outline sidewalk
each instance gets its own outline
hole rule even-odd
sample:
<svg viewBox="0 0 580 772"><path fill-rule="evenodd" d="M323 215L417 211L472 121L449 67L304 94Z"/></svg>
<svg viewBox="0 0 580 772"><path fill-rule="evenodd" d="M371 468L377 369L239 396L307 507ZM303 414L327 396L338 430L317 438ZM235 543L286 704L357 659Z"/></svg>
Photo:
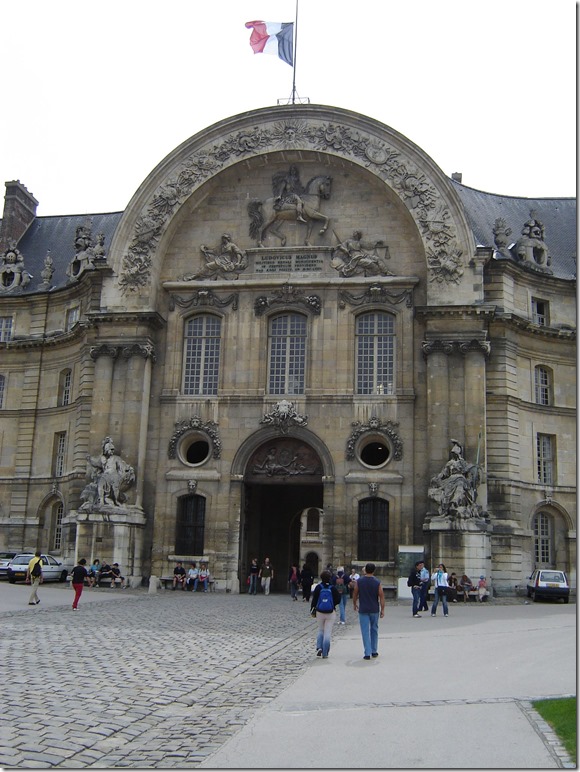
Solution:
<svg viewBox="0 0 580 772"><path fill-rule="evenodd" d="M551 731L531 707L531 698L576 694L576 607L550 604L526 604L474 607L459 605L450 607L450 617L423 615L421 619L410 618L410 606L389 606L380 627L379 658L364 662L358 626L351 623L334 643L328 660L313 658L311 667L201 766L208 768L398 768L471 768L504 769L573 767Z"/></svg>

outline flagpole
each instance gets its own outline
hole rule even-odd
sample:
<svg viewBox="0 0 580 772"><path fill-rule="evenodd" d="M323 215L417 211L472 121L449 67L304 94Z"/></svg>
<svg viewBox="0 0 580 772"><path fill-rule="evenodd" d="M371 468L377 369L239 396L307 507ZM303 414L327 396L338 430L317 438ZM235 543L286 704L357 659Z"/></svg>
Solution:
<svg viewBox="0 0 580 772"><path fill-rule="evenodd" d="M296 62L297 42L298 20L298 0L296 0L295 22L294 29L294 41L293 64L293 75L292 98L292 103L294 106L296 99Z"/></svg>

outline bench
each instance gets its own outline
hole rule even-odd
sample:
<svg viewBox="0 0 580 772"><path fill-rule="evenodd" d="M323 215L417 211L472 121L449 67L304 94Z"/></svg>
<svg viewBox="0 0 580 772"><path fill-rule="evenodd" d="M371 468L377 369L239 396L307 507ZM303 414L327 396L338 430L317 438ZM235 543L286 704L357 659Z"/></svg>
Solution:
<svg viewBox="0 0 580 772"><path fill-rule="evenodd" d="M468 600L478 601L478 589L473 589L468 592ZM465 602L464 594L462 590L457 590L457 602ZM434 595L434 589L430 587L428 594L428 598L433 601ZM489 595L485 596L484 600L491 596Z"/></svg>
<svg viewBox="0 0 580 772"><path fill-rule="evenodd" d="M173 586L173 582L174 576L173 575L169 576L164 576L160 577L160 581L166 591L168 588ZM217 582L214 578L210 576L208 580L208 588L209 592L215 592ZM201 583L198 583L197 591L202 591L202 587Z"/></svg>
<svg viewBox="0 0 580 772"><path fill-rule="evenodd" d="M397 585L382 585L383 591L385 598L392 599L396 599L397 595Z"/></svg>

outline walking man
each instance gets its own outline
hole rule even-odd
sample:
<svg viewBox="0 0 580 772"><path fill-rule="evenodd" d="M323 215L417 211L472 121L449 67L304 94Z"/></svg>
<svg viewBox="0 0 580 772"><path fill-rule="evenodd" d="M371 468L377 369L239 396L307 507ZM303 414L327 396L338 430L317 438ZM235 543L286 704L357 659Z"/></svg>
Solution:
<svg viewBox="0 0 580 772"><path fill-rule="evenodd" d="M356 582L353 593L353 607L359 614L359 620L364 650L364 660L378 657L378 631L379 617L384 618L385 601L381 582L374 575L376 565L370 562L365 565L363 576Z"/></svg>
<svg viewBox="0 0 580 772"><path fill-rule="evenodd" d="M261 580L261 586L263 591L265 595L269 595L270 591L270 583L274 576L273 566L271 565L269 557L266 557L262 566L259 573L259 576Z"/></svg>
<svg viewBox="0 0 580 772"><path fill-rule="evenodd" d="M26 580L30 582L32 590L29 599L29 605L36 605L41 602L37 595L37 591L42 580L42 570L43 562L41 558L41 553L37 550L34 557L29 562L27 572Z"/></svg>

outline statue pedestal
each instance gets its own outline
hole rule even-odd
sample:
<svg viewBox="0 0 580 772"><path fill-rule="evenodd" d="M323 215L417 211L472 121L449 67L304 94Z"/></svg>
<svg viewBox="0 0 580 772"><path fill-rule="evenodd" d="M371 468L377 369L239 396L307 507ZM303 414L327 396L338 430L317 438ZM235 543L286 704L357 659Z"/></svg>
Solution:
<svg viewBox="0 0 580 772"><path fill-rule="evenodd" d="M75 562L84 556L89 564L97 557L102 563L118 563L123 576L131 578L131 586L140 586L142 578L142 549L144 528L146 523L146 515L140 507L132 506L115 507L111 506L103 506L95 510L81 511L73 510L63 519L64 541L70 546L74 545L74 555L68 554Z"/></svg>
<svg viewBox="0 0 580 772"><path fill-rule="evenodd" d="M439 515L433 516L427 515L423 528L431 572L440 561L445 565L449 574L455 573L459 579L465 573L476 585L481 575L486 577L488 589L491 585L491 540L492 526L486 518L455 518Z"/></svg>

